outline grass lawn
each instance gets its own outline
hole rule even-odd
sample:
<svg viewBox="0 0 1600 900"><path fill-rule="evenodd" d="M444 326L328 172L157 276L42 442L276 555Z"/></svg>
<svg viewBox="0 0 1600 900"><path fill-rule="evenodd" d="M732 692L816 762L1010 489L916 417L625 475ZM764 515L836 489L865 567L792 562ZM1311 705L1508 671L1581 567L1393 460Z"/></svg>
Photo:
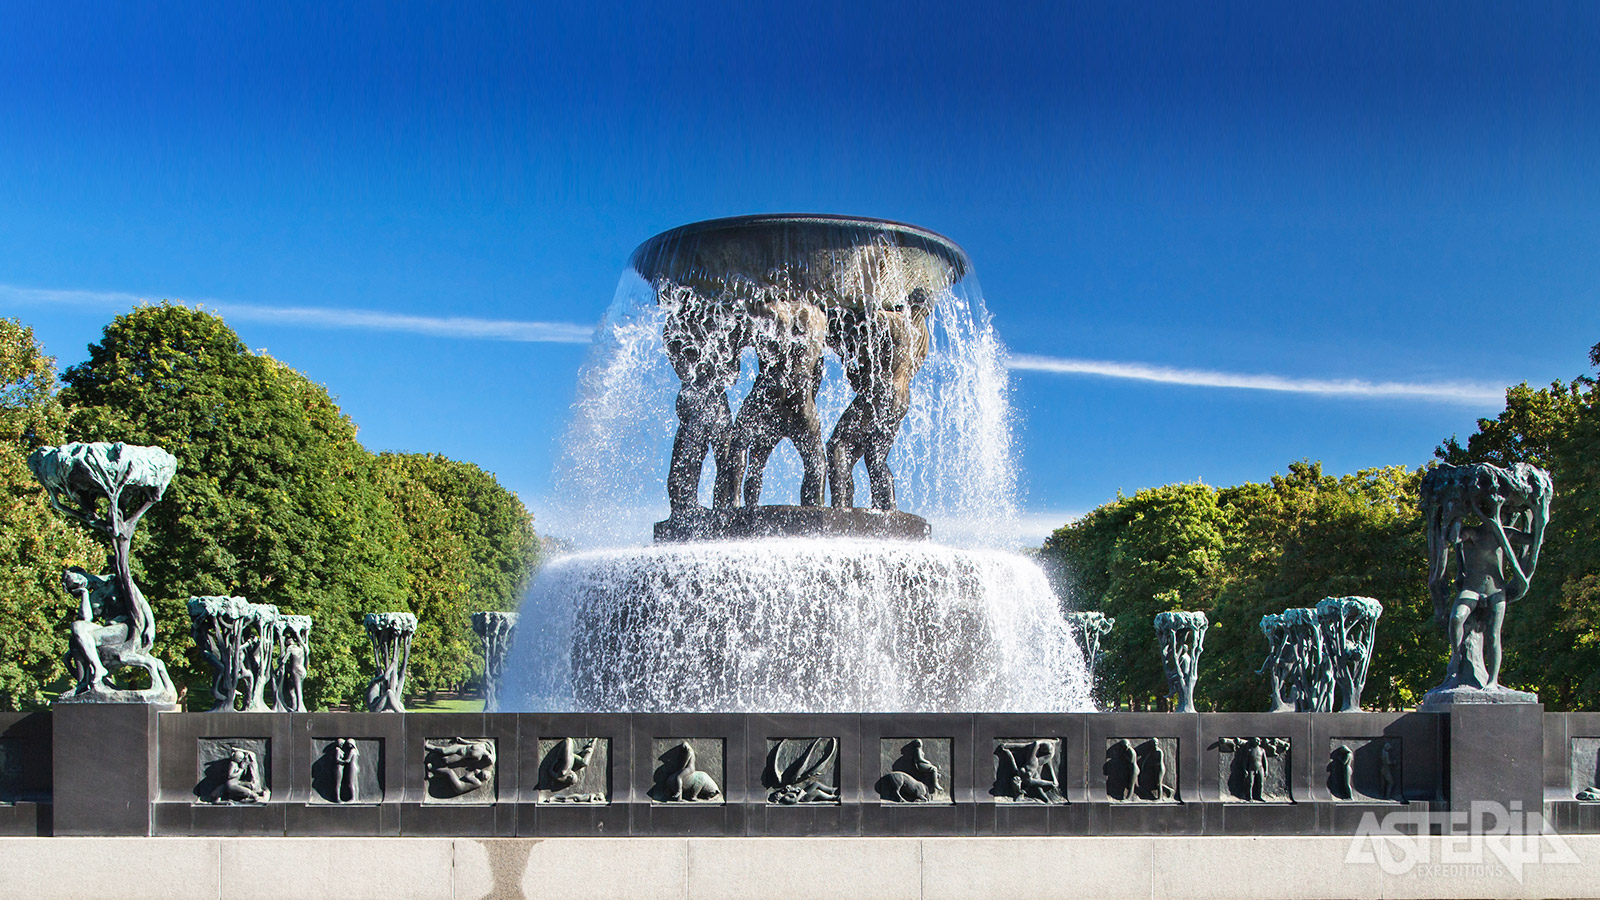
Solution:
<svg viewBox="0 0 1600 900"><path fill-rule="evenodd" d="M406 711L411 712L482 712L484 708L484 700L480 698L470 699L448 699L442 698L430 703L421 697L406 699Z"/></svg>

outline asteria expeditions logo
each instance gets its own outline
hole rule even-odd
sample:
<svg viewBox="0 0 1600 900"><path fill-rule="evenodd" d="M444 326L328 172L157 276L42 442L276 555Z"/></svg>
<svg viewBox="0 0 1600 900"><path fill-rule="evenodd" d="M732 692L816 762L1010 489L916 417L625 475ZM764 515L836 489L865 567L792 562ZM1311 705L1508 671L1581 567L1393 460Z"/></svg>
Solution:
<svg viewBox="0 0 1600 900"><path fill-rule="evenodd" d="M1469 809L1444 812L1391 812L1380 816L1374 812L1364 814L1345 857L1346 864L1377 864L1387 875L1419 877L1508 877L1521 884L1527 866L1577 864L1580 860L1561 835L1547 822L1541 812L1524 812L1521 802L1513 802L1509 808L1493 801L1473 801Z"/></svg>

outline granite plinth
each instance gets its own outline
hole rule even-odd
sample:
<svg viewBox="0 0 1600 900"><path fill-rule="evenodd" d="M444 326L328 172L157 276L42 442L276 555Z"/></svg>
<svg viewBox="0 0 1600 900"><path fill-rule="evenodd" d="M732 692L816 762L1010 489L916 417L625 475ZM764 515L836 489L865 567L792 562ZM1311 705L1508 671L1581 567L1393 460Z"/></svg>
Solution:
<svg viewBox="0 0 1600 900"><path fill-rule="evenodd" d="M931 538L931 527L925 519L910 513L872 509L769 505L726 509L701 509L676 514L654 525L654 540L659 543L778 537L833 537L917 541Z"/></svg>
<svg viewBox="0 0 1600 900"><path fill-rule="evenodd" d="M1419 711L1448 712L1453 705L1535 704L1540 701L1535 693L1499 687L1487 689L1463 685L1445 688L1437 688L1428 692L1419 707Z"/></svg>

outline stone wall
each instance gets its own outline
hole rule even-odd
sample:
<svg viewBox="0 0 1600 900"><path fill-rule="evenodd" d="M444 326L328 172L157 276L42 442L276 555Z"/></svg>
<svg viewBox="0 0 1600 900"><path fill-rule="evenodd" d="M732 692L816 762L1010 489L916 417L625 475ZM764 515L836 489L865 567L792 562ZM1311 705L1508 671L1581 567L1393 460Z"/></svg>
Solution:
<svg viewBox="0 0 1600 900"><path fill-rule="evenodd" d="M1441 829L1426 817L1492 800L1509 811L1545 812L1562 833L1600 833L1600 803L1579 798L1600 776L1600 714L1544 714L1535 706L1436 713L1372 713L691 715L348 713L153 713L147 706L84 704L58 707L53 713L0 715L0 834L543 837L601 836L1349 835L1371 814L1424 830Z"/></svg>

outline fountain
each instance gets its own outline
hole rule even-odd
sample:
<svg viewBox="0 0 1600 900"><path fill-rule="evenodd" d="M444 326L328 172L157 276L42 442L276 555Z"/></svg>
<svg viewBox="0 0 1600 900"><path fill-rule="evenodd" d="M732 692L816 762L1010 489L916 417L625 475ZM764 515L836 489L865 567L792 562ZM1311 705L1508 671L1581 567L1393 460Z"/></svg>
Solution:
<svg viewBox="0 0 1600 900"><path fill-rule="evenodd" d="M500 706L505 710L658 712L1081 711L1093 708L1083 654L1041 569L1000 546L1016 508L1003 352L993 334L966 253L937 233L883 220L786 215L713 220L674 229L649 240L634 253L584 371L566 440L553 525L584 548L547 564L524 603ZM761 504L788 484L799 487L790 503Z"/></svg>

